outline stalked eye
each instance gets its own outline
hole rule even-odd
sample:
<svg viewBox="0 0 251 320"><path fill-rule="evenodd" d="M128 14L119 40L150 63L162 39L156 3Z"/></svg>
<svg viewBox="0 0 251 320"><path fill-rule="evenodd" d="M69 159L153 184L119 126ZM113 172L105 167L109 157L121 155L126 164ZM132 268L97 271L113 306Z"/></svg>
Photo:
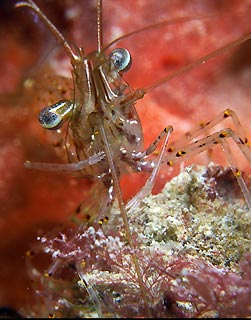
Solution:
<svg viewBox="0 0 251 320"><path fill-rule="evenodd" d="M112 50L110 54L109 53L109 58L112 60L115 67L118 71L122 71L125 72L129 70L131 66L132 62L131 56L128 50L127 50L123 48L117 48L113 50Z"/></svg>
<svg viewBox="0 0 251 320"><path fill-rule="evenodd" d="M46 107L40 111L38 119L42 127L46 129L55 130L61 127L65 120L70 116L73 105L72 101L68 100L62 100L50 106Z"/></svg>

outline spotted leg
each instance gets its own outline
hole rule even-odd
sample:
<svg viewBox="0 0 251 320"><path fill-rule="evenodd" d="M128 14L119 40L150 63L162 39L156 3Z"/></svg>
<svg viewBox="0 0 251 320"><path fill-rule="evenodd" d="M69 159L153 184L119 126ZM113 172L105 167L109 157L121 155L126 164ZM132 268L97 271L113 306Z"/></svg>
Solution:
<svg viewBox="0 0 251 320"><path fill-rule="evenodd" d="M143 154L142 160L143 158L143 160L149 155L155 151L158 144L162 137L165 135L165 139L158 157L157 162L152 162L150 163L150 167L152 167L151 163L153 166L152 172L150 176L143 187L126 205L126 209L129 212L133 211L147 195L149 195L154 185L161 166L164 160L164 157L166 149L170 135L173 130L174 129L170 126L165 128L157 138L146 150ZM139 162L146 168L147 163L149 166L149 161L143 161Z"/></svg>
<svg viewBox="0 0 251 320"><path fill-rule="evenodd" d="M249 209L251 211L251 198L250 193L242 176L242 172L238 169L237 162L232 151L231 150L227 140L228 138L232 138L241 151L251 165L251 150L247 143L247 139L243 140L236 132L229 128L218 131L206 137L185 145L176 149L172 147L168 148L168 152L165 159L168 166L172 166L176 162L180 162L186 158L191 157L211 148L220 143L226 156L232 171L241 189ZM180 141L175 145L181 145Z"/></svg>

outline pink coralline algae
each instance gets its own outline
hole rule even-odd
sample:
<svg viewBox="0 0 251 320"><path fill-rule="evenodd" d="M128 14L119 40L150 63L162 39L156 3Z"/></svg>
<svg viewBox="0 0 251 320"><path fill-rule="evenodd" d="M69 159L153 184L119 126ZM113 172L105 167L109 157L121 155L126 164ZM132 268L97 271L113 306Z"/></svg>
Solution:
<svg viewBox="0 0 251 320"><path fill-rule="evenodd" d="M25 313L33 316L37 315L44 316L53 315L57 317L112 317L116 316L127 317L146 317L150 314L155 317L250 317L251 271L250 230L251 217L236 187L235 197L220 196L222 186L221 176L231 176L231 172L213 164L208 167L189 167L167 184L162 193L144 199L142 205L129 214L129 218L148 305L145 304L135 271L131 256L131 249L126 241L119 212L115 209L108 224L76 227L66 227L57 234L38 237L38 245L28 252L28 270L36 285L39 303ZM48 264L42 268L38 261L42 259ZM234 190L236 181L232 178L232 185ZM216 197L210 200L214 192Z"/></svg>

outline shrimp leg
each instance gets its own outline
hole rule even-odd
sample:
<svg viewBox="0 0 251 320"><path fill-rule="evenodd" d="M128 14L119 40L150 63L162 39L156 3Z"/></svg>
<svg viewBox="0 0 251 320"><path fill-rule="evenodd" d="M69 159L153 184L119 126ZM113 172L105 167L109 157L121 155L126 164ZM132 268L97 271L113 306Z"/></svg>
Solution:
<svg viewBox="0 0 251 320"><path fill-rule="evenodd" d="M79 171L89 166L95 165L105 157L105 153L101 151L88 158L88 159L77 162L72 163L64 164L43 163L26 161L24 164L25 168L38 170L45 171L51 171L63 173L71 173L75 171Z"/></svg>

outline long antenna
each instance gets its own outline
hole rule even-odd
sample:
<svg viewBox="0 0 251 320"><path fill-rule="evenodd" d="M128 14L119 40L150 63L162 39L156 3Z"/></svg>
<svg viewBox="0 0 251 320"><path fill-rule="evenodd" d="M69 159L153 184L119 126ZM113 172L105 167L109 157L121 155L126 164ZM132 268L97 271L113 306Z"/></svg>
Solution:
<svg viewBox="0 0 251 320"><path fill-rule="evenodd" d="M207 15L196 16L184 17L179 17L169 20L167 20L156 23L137 29L133 31L120 36L112 41L104 47L104 51L106 50L117 42L127 38L133 35L141 33L148 30L153 30L159 28L163 26L169 26L177 24L184 22L186 22L198 20L208 19L217 16L214 14L211 14Z"/></svg>
<svg viewBox="0 0 251 320"><path fill-rule="evenodd" d="M97 44L98 52L101 52L103 45L103 38L102 31L103 33L102 26L102 0L98 0L96 1L97 13Z"/></svg>
<svg viewBox="0 0 251 320"><path fill-rule="evenodd" d="M223 46L208 54L203 56L197 60L166 76L158 80L154 83L150 85L143 88L142 88L145 94L152 90L166 82L178 76L183 74L189 70L193 69L199 65L203 64L207 61L215 57L228 50L237 46L246 41L251 39L251 33L248 33L248 34L239 39L227 44L227 45Z"/></svg>
<svg viewBox="0 0 251 320"><path fill-rule="evenodd" d="M78 57L73 51L69 44L61 33L53 24L44 14L36 4L31 0L26 0L28 1L19 2L15 4L16 9L17 8L24 7L28 7L32 9L40 18L51 31L59 42L60 43L62 44L66 52L72 61L74 61L78 59Z"/></svg>

